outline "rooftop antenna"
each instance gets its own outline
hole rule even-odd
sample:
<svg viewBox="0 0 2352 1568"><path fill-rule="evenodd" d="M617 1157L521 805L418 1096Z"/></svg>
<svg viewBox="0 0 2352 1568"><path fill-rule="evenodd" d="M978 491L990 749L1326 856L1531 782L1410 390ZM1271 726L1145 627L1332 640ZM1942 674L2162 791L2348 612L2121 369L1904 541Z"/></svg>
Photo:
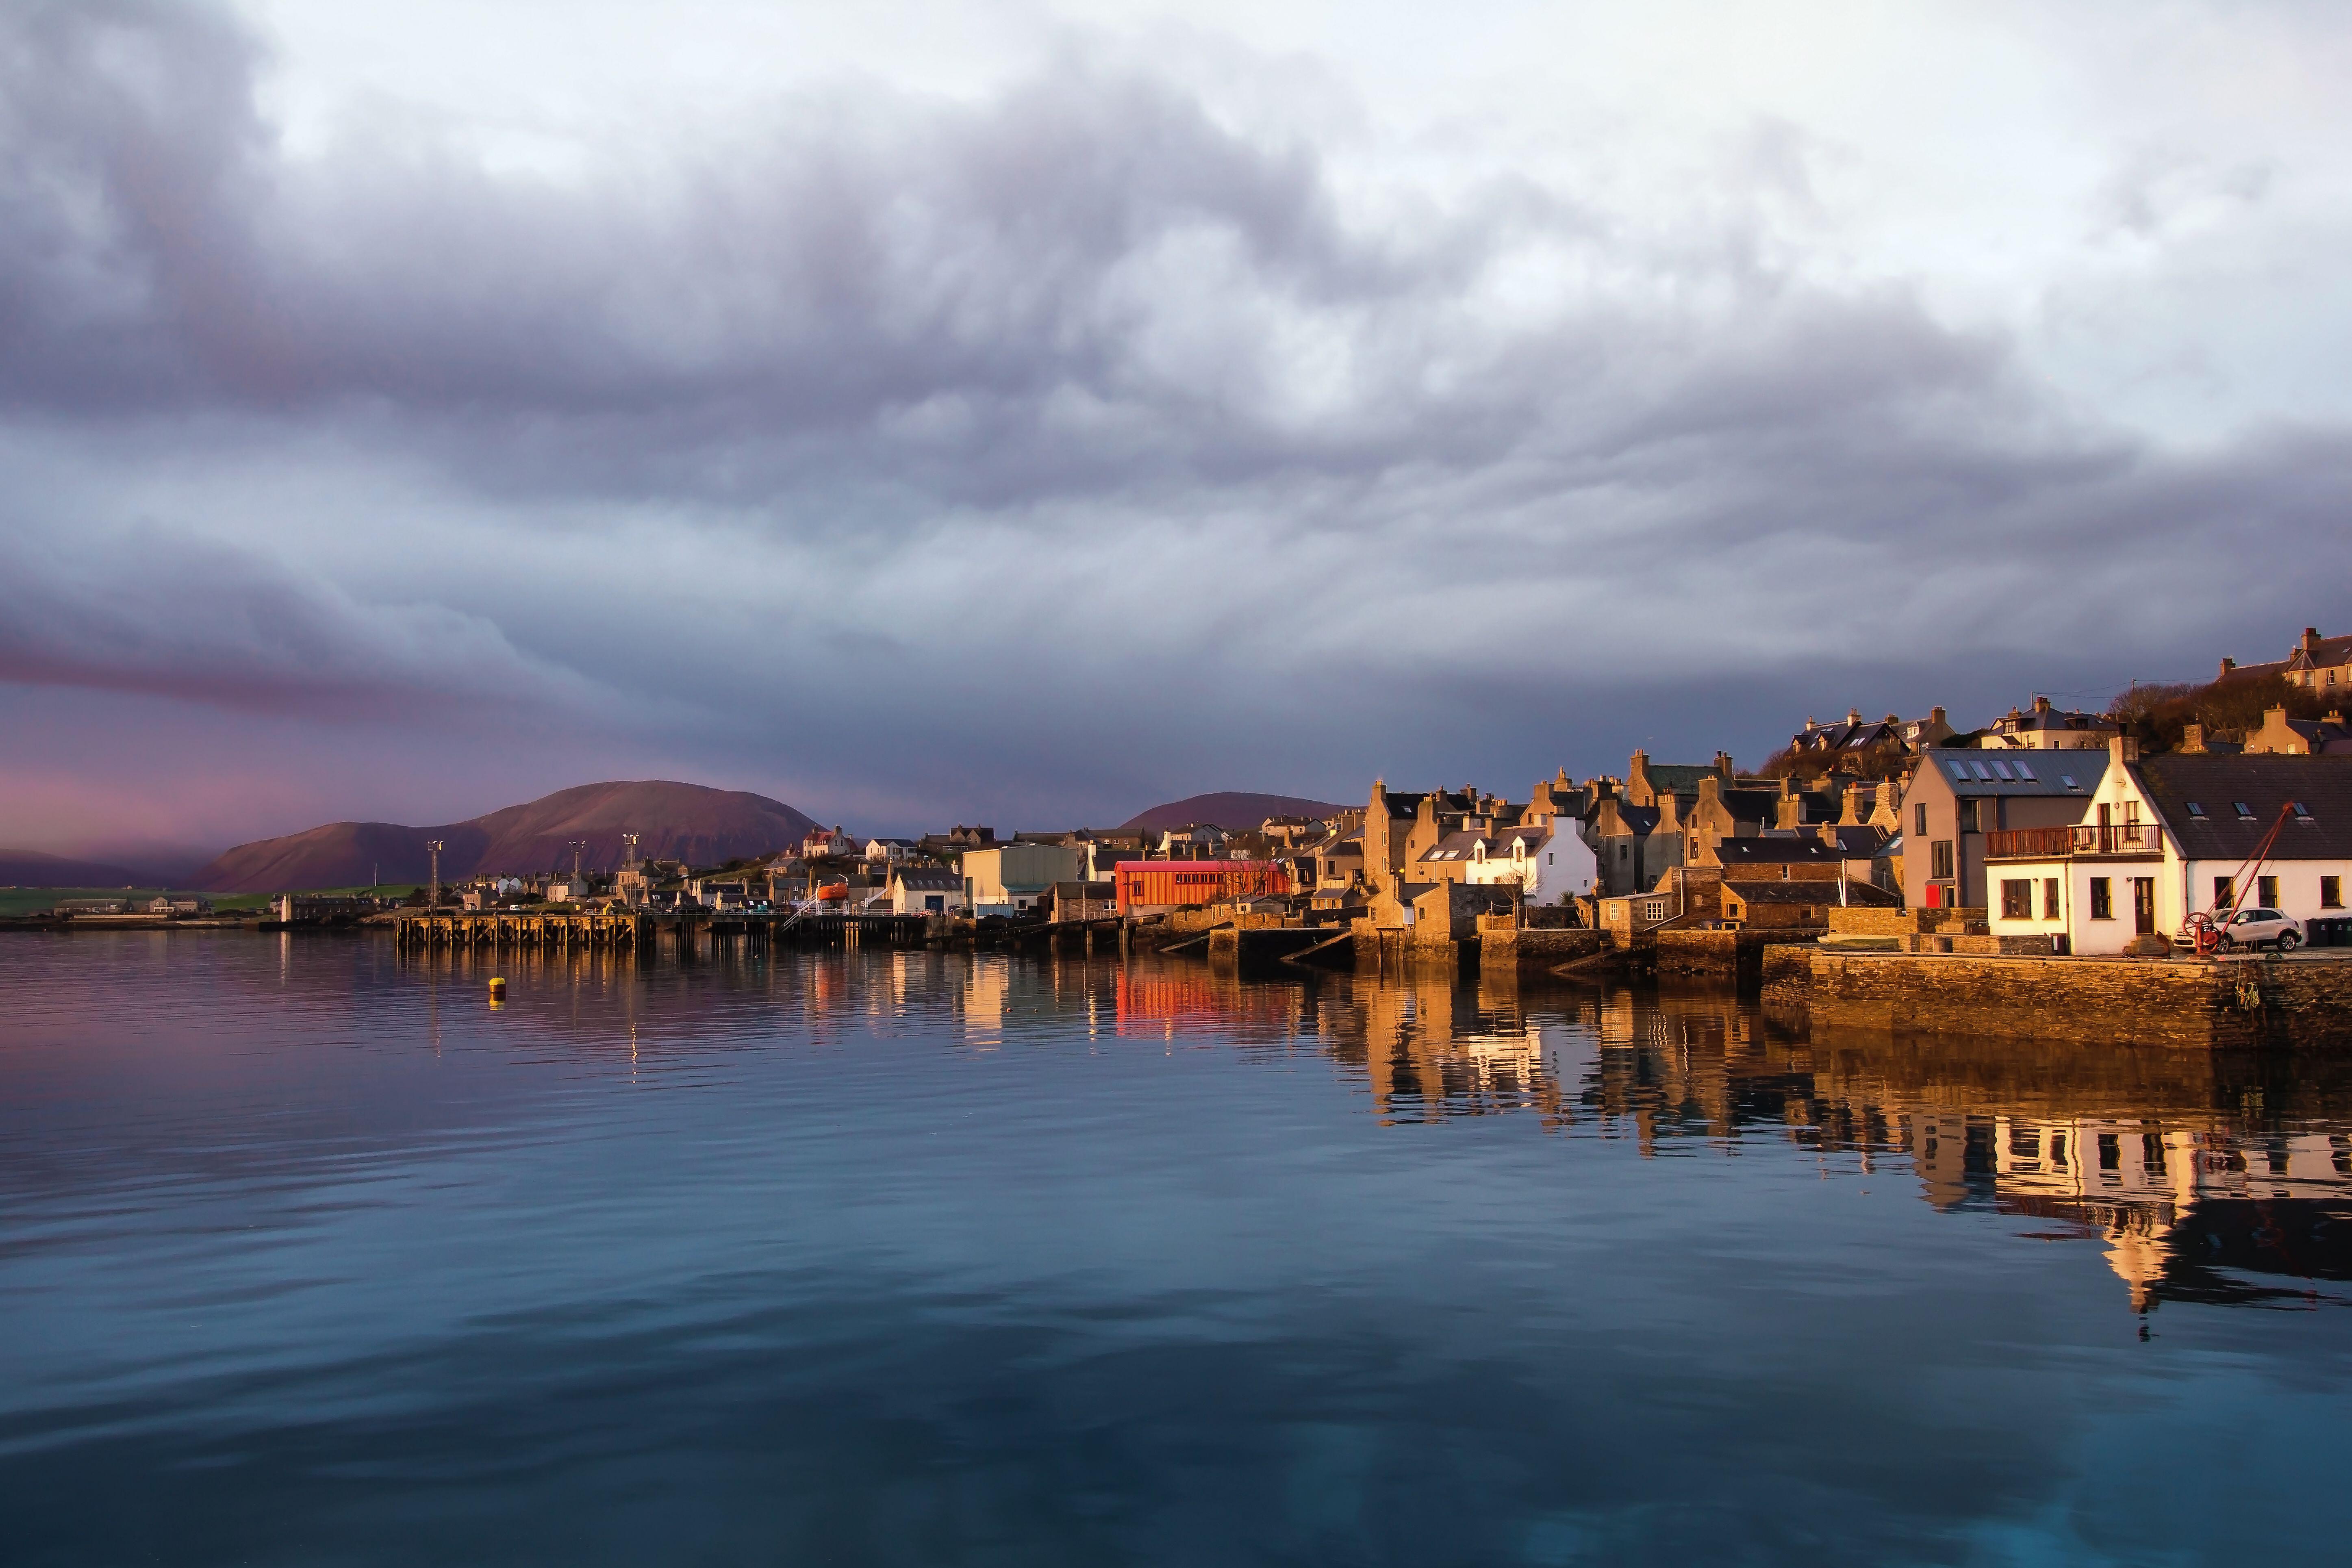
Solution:
<svg viewBox="0 0 2352 1568"><path fill-rule="evenodd" d="M437 910L439 883L437 863L438 853L445 847L444 840L428 840L426 846L430 859L430 888L428 910Z"/></svg>

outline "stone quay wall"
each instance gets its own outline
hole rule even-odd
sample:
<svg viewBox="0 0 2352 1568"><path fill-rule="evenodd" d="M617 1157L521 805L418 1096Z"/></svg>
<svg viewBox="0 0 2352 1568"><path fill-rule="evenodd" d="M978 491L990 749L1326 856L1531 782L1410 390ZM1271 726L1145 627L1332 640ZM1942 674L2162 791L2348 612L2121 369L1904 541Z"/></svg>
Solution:
<svg viewBox="0 0 2352 1568"><path fill-rule="evenodd" d="M2279 1048L2352 1050L2352 961L2321 958L2174 961L1853 952L1821 950L1810 956L1808 983L1800 989L1787 971L1777 973L1770 999L1783 1004L1801 1000L1817 1026L2061 1041L2087 1046L2148 1046L2199 1049Z"/></svg>
<svg viewBox="0 0 2352 1568"><path fill-rule="evenodd" d="M1482 967L1515 968L1521 973L1544 972L1610 949L1612 945L1607 931L1586 928L1543 929L1526 927L1485 930L1480 934L1480 961Z"/></svg>
<svg viewBox="0 0 2352 1568"><path fill-rule="evenodd" d="M1792 950L1802 955L1811 953L1817 933L1792 930L1730 931L1666 929L1657 931L1653 939L1656 972L1662 974L1707 974L1728 976L1743 984L1756 984L1761 981L1766 955L1777 950Z"/></svg>

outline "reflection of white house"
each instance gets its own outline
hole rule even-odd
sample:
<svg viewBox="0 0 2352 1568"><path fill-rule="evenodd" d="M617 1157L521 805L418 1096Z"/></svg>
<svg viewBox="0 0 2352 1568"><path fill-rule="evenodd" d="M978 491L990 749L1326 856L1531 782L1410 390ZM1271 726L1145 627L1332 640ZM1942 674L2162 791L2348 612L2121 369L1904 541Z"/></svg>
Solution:
<svg viewBox="0 0 2352 1568"><path fill-rule="evenodd" d="M2108 1243L2107 1263L2130 1288L2136 1310L2150 1306L2173 1245L2173 1234L2200 1205L2221 1200L2317 1200L2340 1204L2352 1190L2352 1154L2339 1134L2289 1134L2268 1139L2260 1153L2234 1147L2228 1135L2142 1121L1998 1116L1990 1120L1947 1112L1918 1111L1911 1119L1916 1167L1930 1195L1956 1200L1976 1184L1989 1184L2002 1207L2034 1214L2062 1215L2099 1227Z"/></svg>
<svg viewBox="0 0 2352 1568"><path fill-rule="evenodd" d="M2081 954L2119 954L2137 935L2171 935L2194 913L2231 902L2240 873L2256 878L2244 902L2274 909L2301 922L2346 919L2345 889L2352 879L2352 757L2178 752L2140 759L2130 739L2116 739L2108 765L2074 826L1992 831L1984 836L1986 899L1992 934L2063 936L2067 950ZM2249 872L2246 862L2282 816L2284 819L2267 862Z"/></svg>
<svg viewBox="0 0 2352 1568"><path fill-rule="evenodd" d="M1488 886L1516 881L1524 900L1532 904L1559 904L1568 898L1591 892L1598 877L1598 863L1593 849L1574 833L1552 833L1547 825L1531 824L1515 827L1497 829L1478 837L1464 870L1465 881Z"/></svg>

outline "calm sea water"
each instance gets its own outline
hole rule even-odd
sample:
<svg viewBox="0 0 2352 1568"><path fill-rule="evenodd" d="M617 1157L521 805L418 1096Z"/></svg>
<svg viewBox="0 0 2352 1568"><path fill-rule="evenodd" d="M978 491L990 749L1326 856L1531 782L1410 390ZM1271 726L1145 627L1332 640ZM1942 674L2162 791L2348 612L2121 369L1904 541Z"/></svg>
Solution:
<svg viewBox="0 0 2352 1568"><path fill-rule="evenodd" d="M378 939L124 933L0 940L0 1551L10 1563L2150 1563L2341 1561L2352 1523L2341 1464L2352 1434L2352 1075L2326 1065L1814 1039L1723 992L1541 990L1440 979L1244 982L1202 964L906 953L713 955L696 963L500 962L512 999L486 1005L487 963L403 963Z"/></svg>

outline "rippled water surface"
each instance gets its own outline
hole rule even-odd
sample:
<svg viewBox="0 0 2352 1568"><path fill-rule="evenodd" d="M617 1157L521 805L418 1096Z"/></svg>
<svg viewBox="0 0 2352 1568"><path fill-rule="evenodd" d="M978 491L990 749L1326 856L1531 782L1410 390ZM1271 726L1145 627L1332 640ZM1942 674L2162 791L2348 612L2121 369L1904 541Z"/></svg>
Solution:
<svg viewBox="0 0 2352 1568"><path fill-rule="evenodd" d="M2341 1560L2348 1530L2352 1075L2328 1064L1820 1039L1726 993L1542 989L1475 978L1241 980L1199 963L858 952L702 955L696 963L500 962L512 999L486 1005L487 963L404 963L378 939L120 933L0 938L0 1537L10 1563L2152 1563Z"/></svg>

